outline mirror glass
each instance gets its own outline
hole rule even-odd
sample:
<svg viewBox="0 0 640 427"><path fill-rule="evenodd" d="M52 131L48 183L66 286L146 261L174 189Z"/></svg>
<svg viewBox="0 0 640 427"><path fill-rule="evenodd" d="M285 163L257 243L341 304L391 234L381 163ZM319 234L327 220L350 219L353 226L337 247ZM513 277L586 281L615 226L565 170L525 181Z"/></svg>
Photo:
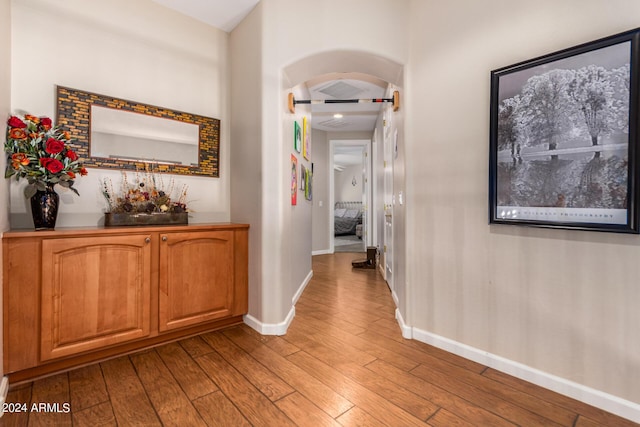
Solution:
<svg viewBox="0 0 640 427"><path fill-rule="evenodd" d="M134 112L109 108L93 104L91 110L90 156L124 160L141 161L147 161L155 163L178 164L190 166L198 166L198 151L199 129L197 125L164 118L155 117Z"/></svg>

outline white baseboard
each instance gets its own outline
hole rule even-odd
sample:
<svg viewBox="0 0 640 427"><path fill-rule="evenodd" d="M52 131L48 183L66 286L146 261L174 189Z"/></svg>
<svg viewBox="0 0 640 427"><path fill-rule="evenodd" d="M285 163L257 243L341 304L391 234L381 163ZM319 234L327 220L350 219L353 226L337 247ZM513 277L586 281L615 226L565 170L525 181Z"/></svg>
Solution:
<svg viewBox="0 0 640 427"><path fill-rule="evenodd" d="M248 314L243 316L243 319L246 324L258 332L262 335L279 335L277 336L285 335L288 328L292 321L295 316L295 307L291 307L291 309L284 321L276 324L272 324L264 323L260 321L254 317Z"/></svg>
<svg viewBox="0 0 640 427"><path fill-rule="evenodd" d="M4 376L1 381L0 384L0 408L3 408L8 394L9 386L9 381L7 376ZM2 409L0 409L0 418L3 416L4 412Z"/></svg>
<svg viewBox="0 0 640 427"><path fill-rule="evenodd" d="M300 286L298 290L294 295L292 299L292 305L295 306L295 305L299 299L303 292L306 287L312 278L313 276L313 270L311 270L306 277L303 282Z"/></svg>
<svg viewBox="0 0 640 427"><path fill-rule="evenodd" d="M640 424L640 404L629 401L615 396L536 369L528 366L435 334L415 328L406 325L399 311L396 309L396 317L401 328L403 337L412 338L489 367L564 395L585 403L599 408Z"/></svg>
<svg viewBox="0 0 640 427"><path fill-rule="evenodd" d="M394 291L391 292L392 298L396 307L400 306L399 305L399 300L397 294L394 289ZM398 309L396 309L396 316L399 314Z"/></svg>
<svg viewBox="0 0 640 427"><path fill-rule="evenodd" d="M295 305L313 276L313 271L310 271L292 298L292 306L284 321L276 324L272 324L264 323L249 314L244 315L243 319L246 324L258 332L262 335L279 335L277 336L285 335L295 315Z"/></svg>
<svg viewBox="0 0 640 427"><path fill-rule="evenodd" d="M406 325L402 316L398 308L395 311L395 316L400 326L403 338L408 339L412 339L413 337L412 332L412 328ZM397 303L396 301L396 305L397 307Z"/></svg>
<svg viewBox="0 0 640 427"><path fill-rule="evenodd" d="M328 249L324 250L312 251L312 256L321 255L331 254L334 252L332 252Z"/></svg>

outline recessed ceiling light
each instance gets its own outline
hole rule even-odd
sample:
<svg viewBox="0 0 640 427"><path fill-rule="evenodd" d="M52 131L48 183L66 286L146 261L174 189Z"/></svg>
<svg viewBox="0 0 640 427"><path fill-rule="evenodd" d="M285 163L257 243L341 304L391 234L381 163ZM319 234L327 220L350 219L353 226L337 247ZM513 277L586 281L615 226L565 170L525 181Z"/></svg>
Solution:
<svg viewBox="0 0 640 427"><path fill-rule="evenodd" d="M344 118L343 117L343 115L339 113L337 113L332 116L336 119Z"/></svg>

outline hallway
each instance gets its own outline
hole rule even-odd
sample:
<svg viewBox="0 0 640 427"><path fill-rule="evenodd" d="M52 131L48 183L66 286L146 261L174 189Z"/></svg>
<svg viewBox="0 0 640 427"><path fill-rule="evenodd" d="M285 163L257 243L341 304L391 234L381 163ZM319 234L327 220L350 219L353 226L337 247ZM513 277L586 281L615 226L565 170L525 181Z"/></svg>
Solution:
<svg viewBox="0 0 640 427"><path fill-rule="evenodd" d="M15 387L9 394L8 401L23 404L27 412L5 414L0 423L4 426L50 425L61 426L122 425L238 426L335 425L401 426L502 425L625 426L634 424L594 408L421 343L402 338L394 316L395 307L388 289L376 270L352 270L350 262L357 254L341 253L313 257L314 276L296 306L296 316L286 336L261 336L245 325L205 334ZM59 404L59 413L30 411L33 402Z"/></svg>
<svg viewBox="0 0 640 427"><path fill-rule="evenodd" d="M362 253L366 252L362 240L354 235L348 235L344 236L335 236L334 243L334 253L341 252Z"/></svg>

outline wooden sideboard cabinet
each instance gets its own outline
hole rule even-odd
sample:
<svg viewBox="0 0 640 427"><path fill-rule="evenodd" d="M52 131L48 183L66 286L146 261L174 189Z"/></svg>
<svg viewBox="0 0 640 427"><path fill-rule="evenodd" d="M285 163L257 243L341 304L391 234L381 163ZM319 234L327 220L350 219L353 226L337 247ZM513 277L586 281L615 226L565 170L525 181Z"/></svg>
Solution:
<svg viewBox="0 0 640 427"><path fill-rule="evenodd" d="M64 237L41 240L42 256L40 313L40 361L45 361L134 339L150 336L151 280L151 241L153 237L149 232L118 236ZM8 285L12 286L10 272Z"/></svg>
<svg viewBox="0 0 640 427"><path fill-rule="evenodd" d="M234 281L234 260L235 232L226 230L190 232L161 233L160 258L159 291L159 331L166 331L229 316L246 306L245 301L236 301ZM240 302L242 307L235 306Z"/></svg>
<svg viewBox="0 0 640 427"><path fill-rule="evenodd" d="M52 231L8 231L3 237L4 315L4 369L13 381L26 379L205 331L240 323L248 307L248 224L205 224L182 226L63 229Z"/></svg>

